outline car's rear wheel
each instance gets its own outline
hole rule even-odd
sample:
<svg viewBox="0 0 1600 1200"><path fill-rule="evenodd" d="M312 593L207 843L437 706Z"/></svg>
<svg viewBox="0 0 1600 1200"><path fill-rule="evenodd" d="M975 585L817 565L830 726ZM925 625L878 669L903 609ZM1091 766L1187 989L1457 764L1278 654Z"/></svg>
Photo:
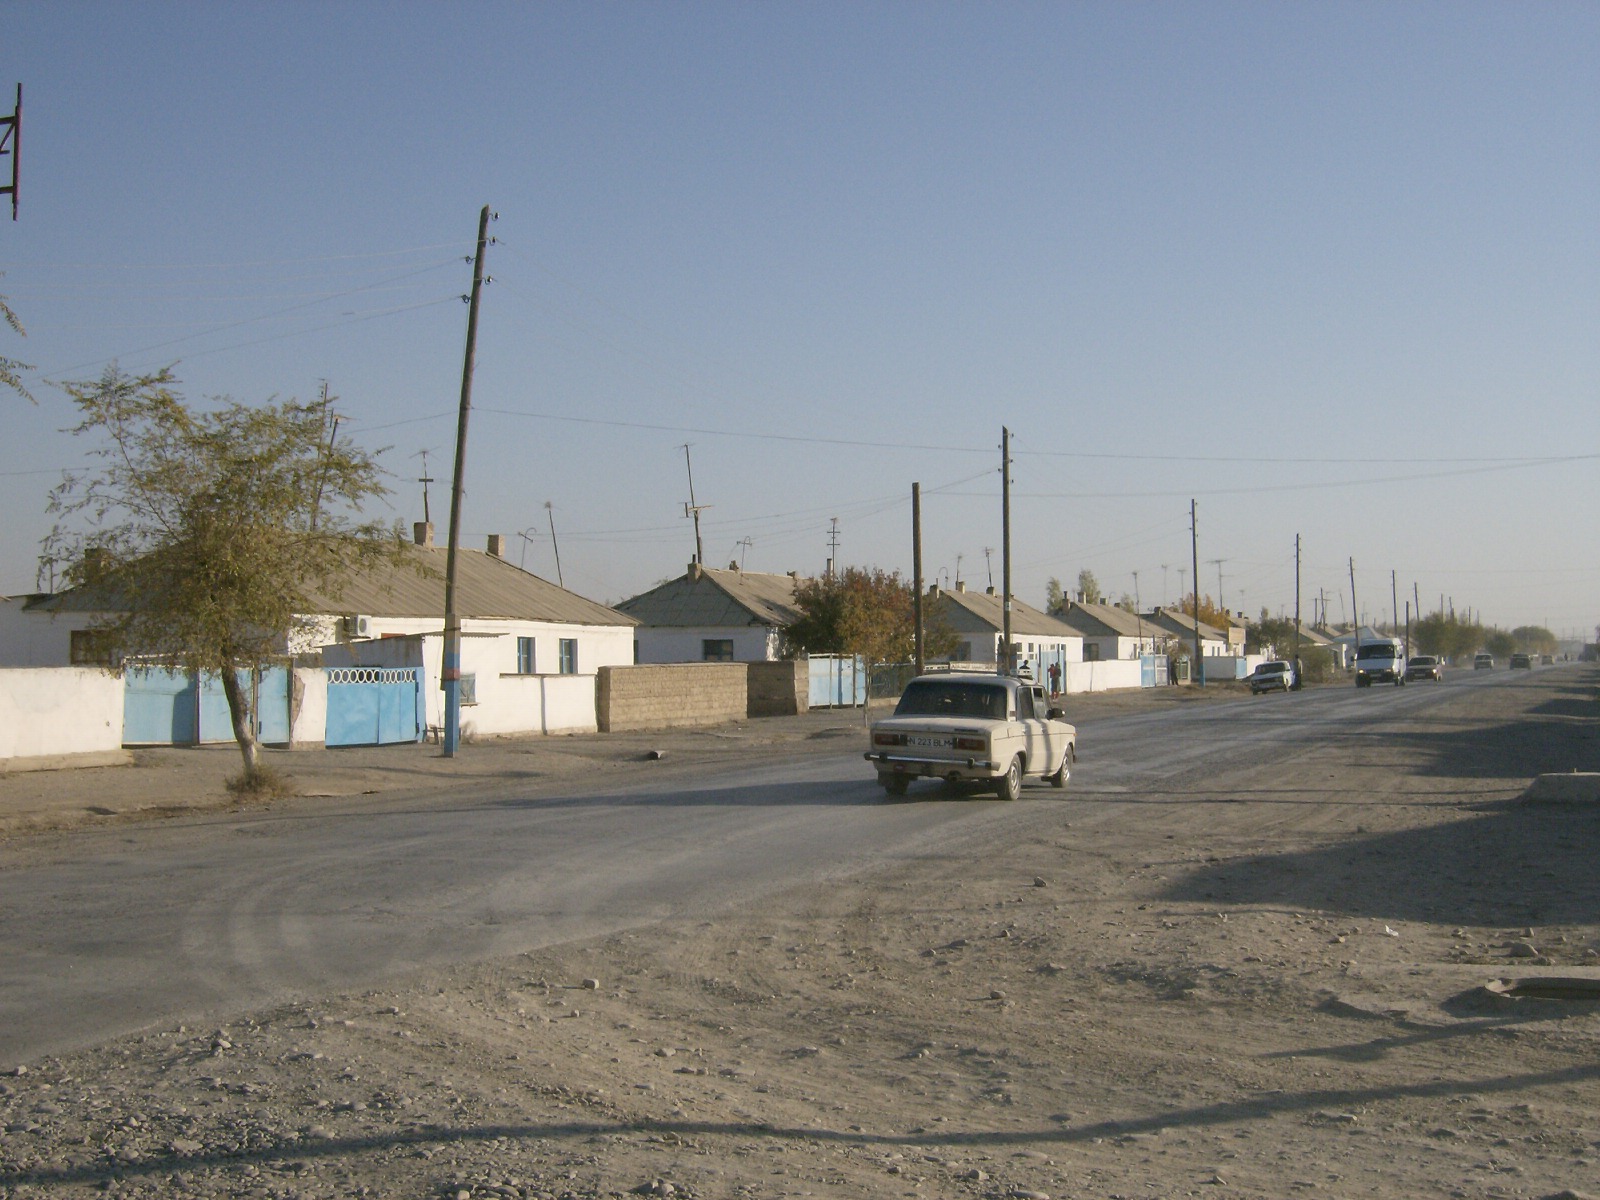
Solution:
<svg viewBox="0 0 1600 1200"><path fill-rule="evenodd" d="M902 774L887 774L879 776L879 781L888 795L898 797L906 796L909 787L910 777Z"/></svg>
<svg viewBox="0 0 1600 1200"><path fill-rule="evenodd" d="M1015 801L1020 797L1022 781L1022 757L1018 754L1012 760L1006 772L995 782L995 792L999 799L1007 801Z"/></svg>

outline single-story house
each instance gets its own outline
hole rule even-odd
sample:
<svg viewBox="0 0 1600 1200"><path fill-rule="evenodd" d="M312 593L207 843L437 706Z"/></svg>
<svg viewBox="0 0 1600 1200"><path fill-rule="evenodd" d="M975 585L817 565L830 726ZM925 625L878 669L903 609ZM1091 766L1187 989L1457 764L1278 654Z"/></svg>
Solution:
<svg viewBox="0 0 1600 1200"><path fill-rule="evenodd" d="M685 574L617 604L615 609L637 623L633 633L634 661L643 664L713 661L738 662L777 662L782 656L783 631L802 616L794 596L800 581L796 575L746 572L731 564L728 569L711 569L691 562Z"/></svg>
<svg viewBox="0 0 1600 1200"><path fill-rule="evenodd" d="M954 590L929 587L923 616L928 624L940 623L960 639L950 661L996 669L1002 662L1004 615L1002 599L992 587L980 593L968 591L964 583L956 583ZM1019 666L1026 665L1033 678L1057 691L1064 690L1070 664L1084 662L1084 636L1063 622L1012 597L1011 638L1016 647Z"/></svg>
<svg viewBox="0 0 1600 1200"><path fill-rule="evenodd" d="M1083 639L1083 656L1086 661L1135 659L1157 653L1157 644L1164 632L1146 622L1140 614L1112 605L1071 600L1065 602L1056 616L1063 624L1079 633Z"/></svg>
<svg viewBox="0 0 1600 1200"><path fill-rule="evenodd" d="M490 535L486 551L459 550L456 595L462 630L463 734L595 730L595 679L600 668L632 663L634 619L518 568L506 559L504 535ZM439 727L444 719L440 677L447 547L434 545L432 524L416 523L414 543L405 550L416 570L392 563L358 572L346 581L337 598L315 596L302 629L284 631L279 645L285 658L316 659L331 668L418 668L427 726ZM94 624L108 615L104 600L83 588L0 603L0 667L86 665L103 661L93 633Z"/></svg>
<svg viewBox="0 0 1600 1200"><path fill-rule="evenodd" d="M1225 633L1184 613L1158 606L1150 612L1141 615L1144 622L1160 630L1160 636L1179 640L1192 650L1197 628L1199 633L1201 645L1200 652L1203 657L1230 655L1229 641Z"/></svg>

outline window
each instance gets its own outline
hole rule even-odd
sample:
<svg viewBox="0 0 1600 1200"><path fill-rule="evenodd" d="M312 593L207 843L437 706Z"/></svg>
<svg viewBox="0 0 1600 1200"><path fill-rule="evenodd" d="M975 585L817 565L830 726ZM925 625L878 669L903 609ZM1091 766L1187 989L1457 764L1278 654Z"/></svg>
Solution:
<svg viewBox="0 0 1600 1200"><path fill-rule="evenodd" d="M1101 656L1101 646L1098 642L1086 641L1084 644L1084 661L1098 661Z"/></svg>
<svg viewBox="0 0 1600 1200"><path fill-rule="evenodd" d="M459 701L462 706L477 704L476 687L476 678L475 673L463 673L460 678Z"/></svg>
<svg viewBox="0 0 1600 1200"><path fill-rule="evenodd" d="M70 632L69 660L72 665L106 665L111 663L112 657L109 649L107 632L99 630L79 630Z"/></svg>
<svg viewBox="0 0 1600 1200"><path fill-rule="evenodd" d="M704 639L702 643L702 660L709 662L730 662L734 661L733 639Z"/></svg>
<svg viewBox="0 0 1600 1200"><path fill-rule="evenodd" d="M1021 720L1029 720L1034 719L1035 715L1033 700L1031 690L1025 688L1018 690L1016 695L1017 717Z"/></svg>
<svg viewBox="0 0 1600 1200"><path fill-rule="evenodd" d="M536 674L535 641L534 637L517 637L517 673L523 675Z"/></svg>
<svg viewBox="0 0 1600 1200"><path fill-rule="evenodd" d="M577 639L561 639L559 645L559 673L565 675L574 675L578 673Z"/></svg>

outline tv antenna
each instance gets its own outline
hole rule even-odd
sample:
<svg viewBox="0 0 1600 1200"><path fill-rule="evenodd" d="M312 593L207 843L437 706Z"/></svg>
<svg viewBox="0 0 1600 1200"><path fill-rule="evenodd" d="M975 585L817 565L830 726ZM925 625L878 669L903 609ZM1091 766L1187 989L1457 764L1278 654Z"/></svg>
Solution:
<svg viewBox="0 0 1600 1200"><path fill-rule="evenodd" d="M429 501L428 484L437 481L427 473L427 457L429 452L426 448L412 456L422 458L422 475L417 481L423 485L424 515L424 522L431 525L431 517L429 507Z"/></svg>

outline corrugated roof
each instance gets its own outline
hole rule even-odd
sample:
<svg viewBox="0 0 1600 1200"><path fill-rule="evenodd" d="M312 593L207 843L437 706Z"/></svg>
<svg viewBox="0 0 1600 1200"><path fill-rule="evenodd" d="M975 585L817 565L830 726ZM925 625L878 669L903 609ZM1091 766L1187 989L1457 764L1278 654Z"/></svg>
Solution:
<svg viewBox="0 0 1600 1200"><path fill-rule="evenodd" d="M485 552L458 549L456 604L462 618L524 620L577 625L634 626L634 619L614 609L571 592ZM416 570L401 564L388 564L355 573L337 597L312 592L306 616L351 613L382 617L443 617L447 548L409 545L404 550ZM75 589L30 603L27 607L59 612L115 611L118 606L83 589Z"/></svg>
<svg viewBox="0 0 1600 1200"><path fill-rule="evenodd" d="M616 609L648 627L698 628L755 625L786 628L802 615L793 598L799 582L795 576L702 568L617 604Z"/></svg>
<svg viewBox="0 0 1600 1200"><path fill-rule="evenodd" d="M940 589L932 599L944 608L948 623L959 633L978 628L999 633L1005 625L1002 598L996 594ZM1068 638L1082 636L1079 631L1013 597L1011 626L1013 635L1025 635Z"/></svg>

